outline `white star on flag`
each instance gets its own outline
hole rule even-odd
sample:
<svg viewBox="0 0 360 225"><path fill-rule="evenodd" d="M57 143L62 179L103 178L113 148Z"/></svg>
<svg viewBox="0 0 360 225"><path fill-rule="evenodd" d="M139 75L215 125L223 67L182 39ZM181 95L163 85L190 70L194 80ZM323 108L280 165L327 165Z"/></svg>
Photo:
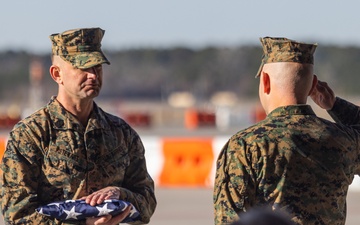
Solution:
<svg viewBox="0 0 360 225"><path fill-rule="evenodd" d="M132 204L131 204L130 208L131 207L130 215L129 213L130 217L132 217L135 213L139 213L138 212Z"/></svg>
<svg viewBox="0 0 360 225"><path fill-rule="evenodd" d="M97 207L96 205L96 207L99 212L98 216L106 215L115 210L111 209L108 209L107 207L108 203L107 203L102 206L104 207Z"/></svg>
<svg viewBox="0 0 360 225"><path fill-rule="evenodd" d="M126 203L124 203L124 209L123 207L122 211L126 211L125 210L128 206L128 204Z"/></svg>
<svg viewBox="0 0 360 225"><path fill-rule="evenodd" d="M76 213L75 211L75 207L74 205L70 211L66 210L63 211L67 214L66 220L67 219L77 219L78 214L79 215L83 215L80 213Z"/></svg>

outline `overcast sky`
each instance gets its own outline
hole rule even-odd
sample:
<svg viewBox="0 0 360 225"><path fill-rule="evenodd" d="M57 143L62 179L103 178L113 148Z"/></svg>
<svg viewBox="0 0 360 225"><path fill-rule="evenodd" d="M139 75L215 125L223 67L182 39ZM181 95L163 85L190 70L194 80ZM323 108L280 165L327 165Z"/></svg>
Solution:
<svg viewBox="0 0 360 225"><path fill-rule="evenodd" d="M131 0L64 0L60 1L44 0L2 0L0 10L0 22L1 26L0 39L0 51L5 50L20 49L37 53L50 52L50 41L47 37L53 33L58 33L70 29L84 27L100 27L107 31L103 40L103 48L114 49L141 47L165 47L178 46L203 47L212 44L229 46L253 43L260 46L259 37L268 36L286 37L300 41L318 42L319 46L329 44L352 45L360 46L360 1L356 0L303 0L299 1L283 0L278 1L262 0Z"/></svg>

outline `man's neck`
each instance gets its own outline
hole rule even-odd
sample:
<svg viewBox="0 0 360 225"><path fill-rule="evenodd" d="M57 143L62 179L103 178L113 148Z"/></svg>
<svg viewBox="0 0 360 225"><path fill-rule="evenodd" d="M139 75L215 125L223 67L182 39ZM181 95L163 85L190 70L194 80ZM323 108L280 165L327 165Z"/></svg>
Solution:
<svg viewBox="0 0 360 225"><path fill-rule="evenodd" d="M58 96L57 99L67 111L68 111L78 119L81 124L85 127L86 127L88 120L89 117L93 108L93 99L76 101L71 100L62 98Z"/></svg>
<svg viewBox="0 0 360 225"><path fill-rule="evenodd" d="M268 102L267 109L265 109L266 113L268 114L275 109L279 107L282 107L292 105L307 104L307 99L306 97L298 98L294 97L296 96L283 94L281 95L280 95L276 98L270 100L272 101Z"/></svg>

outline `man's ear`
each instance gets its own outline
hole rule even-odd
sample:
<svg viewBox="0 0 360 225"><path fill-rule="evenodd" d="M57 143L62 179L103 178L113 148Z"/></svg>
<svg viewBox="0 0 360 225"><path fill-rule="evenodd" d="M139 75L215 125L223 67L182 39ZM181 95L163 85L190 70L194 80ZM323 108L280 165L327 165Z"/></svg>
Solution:
<svg viewBox="0 0 360 225"><path fill-rule="evenodd" d="M262 72L260 78L261 80L262 78L263 86L263 92L267 94L269 94L271 90L270 85L270 78L269 74L263 71Z"/></svg>
<svg viewBox="0 0 360 225"><path fill-rule="evenodd" d="M59 84L63 83L62 82L62 79L60 73L60 68L58 66L52 65L49 70L51 76L53 80Z"/></svg>
<svg viewBox="0 0 360 225"><path fill-rule="evenodd" d="M318 82L317 76L314 74L313 77L312 86L308 94L308 96L310 96L316 86Z"/></svg>

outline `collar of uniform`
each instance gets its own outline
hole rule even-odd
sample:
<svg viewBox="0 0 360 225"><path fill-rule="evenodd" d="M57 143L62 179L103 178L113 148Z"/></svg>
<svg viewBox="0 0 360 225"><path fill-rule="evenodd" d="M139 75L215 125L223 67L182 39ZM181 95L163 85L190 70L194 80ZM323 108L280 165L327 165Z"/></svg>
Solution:
<svg viewBox="0 0 360 225"><path fill-rule="evenodd" d="M59 129L63 130L70 129L79 130L83 129L81 124L79 124L78 120L70 113L57 101L56 96L53 96L47 106L51 119L52 122L53 120L53 128L55 129Z"/></svg>
<svg viewBox="0 0 360 225"><path fill-rule="evenodd" d="M105 112L104 112L99 108L95 102L94 103L93 110L89 117L87 131L97 129L109 129L109 124L108 126L107 120L105 116Z"/></svg>
<svg viewBox="0 0 360 225"><path fill-rule="evenodd" d="M53 96L50 101L47 107L49 111L52 122L53 120L53 125L54 129L61 129L65 130L68 129L79 130L84 129L83 127L75 117L70 113L56 100L56 96ZM99 109L95 103L94 102L94 107L89 119L88 130L100 129L104 129L107 127L105 123L106 122L98 122L101 121L105 121L103 113L100 113L101 110Z"/></svg>
<svg viewBox="0 0 360 225"><path fill-rule="evenodd" d="M271 112L268 116L269 117L275 117L291 115L315 115L314 111L313 110L310 105L305 105L296 105L282 106L277 108Z"/></svg>

